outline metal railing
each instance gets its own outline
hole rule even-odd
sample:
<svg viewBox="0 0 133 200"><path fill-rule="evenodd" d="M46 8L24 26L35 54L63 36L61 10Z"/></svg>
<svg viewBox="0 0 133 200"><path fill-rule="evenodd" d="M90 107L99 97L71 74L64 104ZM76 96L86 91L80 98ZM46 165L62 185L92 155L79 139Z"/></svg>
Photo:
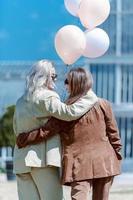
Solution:
<svg viewBox="0 0 133 200"><path fill-rule="evenodd" d="M6 164L6 161L12 161L13 157L13 148L9 147L0 147L0 167L1 167L5 168Z"/></svg>

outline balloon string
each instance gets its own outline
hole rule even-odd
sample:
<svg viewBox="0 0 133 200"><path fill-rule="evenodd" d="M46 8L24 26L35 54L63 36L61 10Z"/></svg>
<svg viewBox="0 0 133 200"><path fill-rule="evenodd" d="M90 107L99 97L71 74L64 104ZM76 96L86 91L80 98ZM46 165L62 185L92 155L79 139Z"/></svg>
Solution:
<svg viewBox="0 0 133 200"><path fill-rule="evenodd" d="M65 76L66 76L69 70L69 66L71 65L66 64Z"/></svg>
<svg viewBox="0 0 133 200"><path fill-rule="evenodd" d="M70 64L66 64L67 69L70 69L68 68L73 67L72 63L70 66Z"/></svg>
<svg viewBox="0 0 133 200"><path fill-rule="evenodd" d="M65 80L67 75L68 74L70 65L69 64L65 64L64 77ZM62 100L65 101L67 96L67 93L65 87L64 87L62 95Z"/></svg>
<svg viewBox="0 0 133 200"><path fill-rule="evenodd" d="M65 75L69 72L69 69L70 65L68 64L66 64L66 68Z"/></svg>

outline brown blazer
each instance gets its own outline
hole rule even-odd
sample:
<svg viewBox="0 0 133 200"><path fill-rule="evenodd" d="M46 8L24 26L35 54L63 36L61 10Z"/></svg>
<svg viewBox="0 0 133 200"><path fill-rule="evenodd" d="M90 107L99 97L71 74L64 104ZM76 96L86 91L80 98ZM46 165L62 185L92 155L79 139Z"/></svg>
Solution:
<svg viewBox="0 0 133 200"><path fill-rule="evenodd" d="M69 132L61 135L63 150L63 163L62 161L63 171L62 180L63 184L69 184L70 182L98 178L113 176L120 174L120 160L122 159L120 151L122 145L120 140L119 133L113 113L109 102L104 100L100 100L92 109L76 122L76 124L71 128Z"/></svg>
<svg viewBox="0 0 133 200"><path fill-rule="evenodd" d="M113 176L120 174L120 166L121 162L120 161L122 158L120 153L121 147L121 143L117 126L110 104L107 100L99 99L99 102L94 105L92 109L79 119L75 121L67 122L59 120L53 118L44 126L42 132L42 129L35 131L35 133L39 133L42 139L46 139L54 135L56 132L60 134L62 143L62 167L63 171L62 176L62 183L68 185L72 182L90 179L106 177ZM34 143L37 143L37 136L35 141L34 139ZM42 140L40 139L38 141L39 143Z"/></svg>

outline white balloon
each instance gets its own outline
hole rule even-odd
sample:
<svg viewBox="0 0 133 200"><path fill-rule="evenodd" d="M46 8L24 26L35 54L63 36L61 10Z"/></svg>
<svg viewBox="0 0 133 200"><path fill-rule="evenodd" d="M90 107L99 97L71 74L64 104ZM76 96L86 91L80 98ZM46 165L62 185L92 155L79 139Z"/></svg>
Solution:
<svg viewBox="0 0 133 200"><path fill-rule="evenodd" d="M69 13L75 16L77 16L80 3L81 3L81 0L64 0L64 2L65 6Z"/></svg>
<svg viewBox="0 0 133 200"><path fill-rule="evenodd" d="M110 42L110 40L106 32L103 30L99 28L96 28L91 31L85 31L86 42L86 46L83 54L85 57L92 58L96 58L101 56L108 50Z"/></svg>
<svg viewBox="0 0 133 200"><path fill-rule="evenodd" d="M55 48L58 54L64 62L64 63L69 65L72 64L82 55L86 45L86 41L84 33L81 29L74 25L69 25L62 27L57 33L55 37Z"/></svg>
<svg viewBox="0 0 133 200"><path fill-rule="evenodd" d="M89 29L90 30L101 24L106 20L109 15L110 11L110 4L109 0L82 0L80 4L79 10L78 14L81 22L83 26Z"/></svg>

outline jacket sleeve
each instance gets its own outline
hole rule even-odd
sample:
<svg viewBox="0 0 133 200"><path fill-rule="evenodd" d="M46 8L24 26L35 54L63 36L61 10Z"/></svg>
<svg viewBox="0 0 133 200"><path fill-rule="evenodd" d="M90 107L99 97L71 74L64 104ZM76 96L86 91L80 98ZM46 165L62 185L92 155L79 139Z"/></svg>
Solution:
<svg viewBox="0 0 133 200"><path fill-rule="evenodd" d="M38 144L39 143L50 138L55 135L56 135L56 133L60 134L64 129L65 127L65 131L68 131L74 123L74 121L72 122L68 122L56 119L56 118L51 117L46 124L42 127L35 130L33 130L29 132L25 133L21 133L17 136L16 143L18 147L18 148L22 148L27 146L28 145Z"/></svg>
<svg viewBox="0 0 133 200"><path fill-rule="evenodd" d="M44 112L48 111L47 112L48 116L52 116L59 119L67 121L70 121L75 120L79 118L83 115L89 110L93 107L93 106L98 100L97 96L95 94L91 89L89 92L73 104L69 105L65 105L67 104L61 102L60 98L57 96L51 96L43 101L41 103L42 113L44 108L45 108Z"/></svg>
<svg viewBox="0 0 133 200"><path fill-rule="evenodd" d="M56 94L51 96L43 101L41 101L41 109L43 114L43 112L45 113L46 111L48 116L52 116L59 119L55 119L53 117L46 125L43 129L43 131L41 128L36 130L32 130L31 132L25 133L20 133L17 138L16 143L19 148L21 148L31 144L36 144L50 137L55 134L60 132L62 129L62 127L64 131L64 125L66 129L71 126L70 125L69 123L73 123L69 122L70 121L75 120L85 114L98 100L97 96L96 96L92 90L90 90L87 94L73 104L71 105L65 105L67 104L61 102L59 96ZM43 118L42 115L41 118ZM55 131L56 129L56 133Z"/></svg>
<svg viewBox="0 0 133 200"><path fill-rule="evenodd" d="M122 158L120 151L121 151L122 146L120 137L118 128L115 118L111 105L108 101L102 101L101 106L102 104L102 109L104 113L105 118L106 126L107 135L111 144L114 149L119 160L123 159Z"/></svg>

